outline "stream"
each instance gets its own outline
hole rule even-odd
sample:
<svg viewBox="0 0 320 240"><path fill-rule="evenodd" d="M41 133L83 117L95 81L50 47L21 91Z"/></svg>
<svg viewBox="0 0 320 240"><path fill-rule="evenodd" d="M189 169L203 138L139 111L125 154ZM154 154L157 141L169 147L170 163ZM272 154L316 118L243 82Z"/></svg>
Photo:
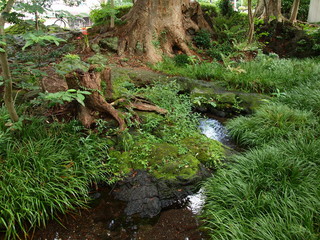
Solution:
<svg viewBox="0 0 320 240"><path fill-rule="evenodd" d="M199 223L197 217L203 207L205 200L202 188L196 194L190 195L177 204L163 211L155 217L151 218L141 218L125 215L124 210L127 203L114 199L111 193L113 189L106 187L99 192L93 194L92 197L97 199L93 201L90 209L85 210L81 210L77 213L62 215L58 218L61 224L53 220L49 222L45 228L40 229L35 232L34 239L39 240L205 240L209 238L204 233L199 230ZM232 144L222 123L217 120L208 118L210 119L201 119L199 127L202 133L208 137L219 141L228 146L232 147Z"/></svg>

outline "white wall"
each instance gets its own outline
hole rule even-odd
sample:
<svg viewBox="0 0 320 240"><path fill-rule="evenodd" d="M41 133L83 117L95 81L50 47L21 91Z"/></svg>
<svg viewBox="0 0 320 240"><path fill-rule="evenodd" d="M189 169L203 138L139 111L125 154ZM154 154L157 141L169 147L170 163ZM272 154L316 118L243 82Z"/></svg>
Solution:
<svg viewBox="0 0 320 240"><path fill-rule="evenodd" d="M311 0L309 10L308 18L308 22L314 23L316 22L320 22L320 0Z"/></svg>

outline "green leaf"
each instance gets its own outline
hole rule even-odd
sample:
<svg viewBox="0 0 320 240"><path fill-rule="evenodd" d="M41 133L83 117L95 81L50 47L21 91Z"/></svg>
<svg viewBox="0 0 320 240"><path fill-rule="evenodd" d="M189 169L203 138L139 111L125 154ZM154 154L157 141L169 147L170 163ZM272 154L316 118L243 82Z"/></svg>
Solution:
<svg viewBox="0 0 320 240"><path fill-rule="evenodd" d="M34 41L30 39L29 41L28 39L22 49L23 51L28 47L34 44Z"/></svg>
<svg viewBox="0 0 320 240"><path fill-rule="evenodd" d="M1 52L5 53L6 51L2 48L0 48L0 52Z"/></svg>
<svg viewBox="0 0 320 240"><path fill-rule="evenodd" d="M74 93L78 91L74 89L73 89L68 89L67 92L72 93Z"/></svg>

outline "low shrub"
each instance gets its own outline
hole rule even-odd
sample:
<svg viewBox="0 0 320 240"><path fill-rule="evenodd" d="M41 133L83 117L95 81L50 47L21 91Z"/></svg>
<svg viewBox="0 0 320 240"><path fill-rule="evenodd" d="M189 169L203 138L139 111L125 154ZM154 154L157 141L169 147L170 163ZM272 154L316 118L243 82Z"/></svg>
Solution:
<svg viewBox="0 0 320 240"><path fill-rule="evenodd" d="M211 33L206 30L201 30L197 32L193 39L193 40L198 48L206 49L210 48L211 44Z"/></svg>

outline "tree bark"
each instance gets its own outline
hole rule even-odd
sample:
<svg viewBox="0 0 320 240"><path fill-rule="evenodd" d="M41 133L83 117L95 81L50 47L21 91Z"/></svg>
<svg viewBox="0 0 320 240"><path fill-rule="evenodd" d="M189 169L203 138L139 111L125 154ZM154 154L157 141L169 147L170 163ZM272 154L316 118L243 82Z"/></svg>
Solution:
<svg viewBox="0 0 320 240"><path fill-rule="evenodd" d="M2 69L2 75L5 83L4 87L4 99L5 105L7 109L11 119L14 122L18 122L19 118L16 112L12 95L12 80L10 72L9 65L6 52L0 52L0 61ZM0 16L0 33L1 39L3 42L5 37L4 28L5 22L6 22L3 16L3 13L8 13L10 12L15 1L16 0L9 0L7 3L5 8L1 11ZM5 46L1 47L5 49Z"/></svg>
<svg viewBox="0 0 320 240"><path fill-rule="evenodd" d="M281 0L259 0L257 7L256 14L256 16L262 18L266 20L264 21L269 21L270 17L273 16L279 21L283 21L284 18L281 12Z"/></svg>
<svg viewBox="0 0 320 240"><path fill-rule="evenodd" d="M143 55L147 61L154 62L161 61L163 55L173 56L177 52L189 55L195 54L189 47L192 43L192 34L201 29L212 30L204 18L199 3L188 0L137 0L128 14L124 16L122 20L126 22L123 26L119 27L117 33L119 40L118 54L121 55L126 52L130 54Z"/></svg>
<svg viewBox="0 0 320 240"><path fill-rule="evenodd" d="M110 27L113 28L115 27L115 18L114 13L111 14L110 23ZM112 10L114 10L114 6L115 8L114 4L114 0L110 0L110 5Z"/></svg>
<svg viewBox="0 0 320 240"><path fill-rule="evenodd" d="M293 5L291 10L291 14L290 19L289 21L293 24L297 21L297 17L300 3L300 0L294 0Z"/></svg>
<svg viewBox="0 0 320 240"><path fill-rule="evenodd" d="M248 40L248 44L251 44L253 42L254 30L254 16L252 12L252 0L248 0L248 15L249 23Z"/></svg>

